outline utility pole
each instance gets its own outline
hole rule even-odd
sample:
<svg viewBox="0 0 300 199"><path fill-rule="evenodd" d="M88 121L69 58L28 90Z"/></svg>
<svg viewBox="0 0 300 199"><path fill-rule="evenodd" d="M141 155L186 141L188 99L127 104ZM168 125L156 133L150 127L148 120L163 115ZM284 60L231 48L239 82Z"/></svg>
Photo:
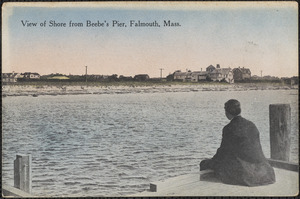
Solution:
<svg viewBox="0 0 300 199"><path fill-rule="evenodd" d="M86 83L87 81L87 67L89 66L85 66L86 68L86 76L85 74L86 78Z"/></svg>
<svg viewBox="0 0 300 199"><path fill-rule="evenodd" d="M162 70L165 70L162 68L160 68L160 77L162 80Z"/></svg>
<svg viewBox="0 0 300 199"><path fill-rule="evenodd" d="M261 71L261 78L262 76L262 69Z"/></svg>

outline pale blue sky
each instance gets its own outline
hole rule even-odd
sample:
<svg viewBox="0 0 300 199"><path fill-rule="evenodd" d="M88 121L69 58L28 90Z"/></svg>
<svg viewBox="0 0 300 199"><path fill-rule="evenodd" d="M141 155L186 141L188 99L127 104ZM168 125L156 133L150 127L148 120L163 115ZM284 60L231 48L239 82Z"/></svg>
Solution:
<svg viewBox="0 0 300 199"><path fill-rule="evenodd" d="M171 73L178 69L203 70L210 64L219 64L223 67L235 67L242 66L250 68L253 75L260 75L260 71L263 70L263 75L281 76L292 76L298 74L298 12L296 3L290 3L283 6L279 4L233 7L228 4L222 6L189 4L189 6L175 7L170 4L157 8L150 6L138 7L134 6L104 7L100 6L92 7L72 7L22 6L16 5L3 8L4 21L3 28L7 31L3 38L3 72L22 72L29 71L44 74L54 73L73 74L85 74L85 65L88 65L88 73L108 75L114 74L123 75L133 75L141 73L147 73L152 77L158 77L160 73L159 68L164 68L163 75ZM160 28L143 28L139 27L131 28L86 28L23 27L21 20L26 20L39 23L46 21L66 22L68 27L69 21L85 23L87 19L93 21L106 21L119 20L129 25L130 20L140 20L144 22L151 22L156 20L161 26ZM163 20L169 20L180 23L181 27L163 27Z"/></svg>

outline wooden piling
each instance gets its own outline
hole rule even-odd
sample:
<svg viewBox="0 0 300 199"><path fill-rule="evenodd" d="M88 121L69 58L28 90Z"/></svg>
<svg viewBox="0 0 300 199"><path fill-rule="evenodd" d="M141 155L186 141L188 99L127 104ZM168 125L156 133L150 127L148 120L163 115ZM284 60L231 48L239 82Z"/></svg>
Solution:
<svg viewBox="0 0 300 199"><path fill-rule="evenodd" d="M31 159L31 155L23 155L17 154L16 156L16 160L14 160L14 187L19 189L28 193L31 193L32 189L32 176Z"/></svg>
<svg viewBox="0 0 300 199"><path fill-rule="evenodd" d="M287 161L289 161L290 155L290 143L291 143L290 139L291 125L291 109L289 104L270 104L269 108L270 126L270 139L271 155L271 159Z"/></svg>

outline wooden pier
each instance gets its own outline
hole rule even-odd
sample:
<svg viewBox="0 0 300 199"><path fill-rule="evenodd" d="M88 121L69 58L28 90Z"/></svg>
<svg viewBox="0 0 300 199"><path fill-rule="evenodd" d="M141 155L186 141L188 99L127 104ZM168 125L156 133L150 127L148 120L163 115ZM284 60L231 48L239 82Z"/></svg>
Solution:
<svg viewBox="0 0 300 199"><path fill-rule="evenodd" d="M213 172L209 171L203 171L179 176L156 182L150 183L150 189L146 191L131 195L129 196L136 197L145 196L149 197L154 196L257 196L255 197L264 196L264 197L271 196L297 196L299 191L299 178L297 171L288 170L284 169L274 168L275 172L276 179L276 183L268 185L253 187L241 186L224 184L214 177ZM293 164L292 168L297 164Z"/></svg>

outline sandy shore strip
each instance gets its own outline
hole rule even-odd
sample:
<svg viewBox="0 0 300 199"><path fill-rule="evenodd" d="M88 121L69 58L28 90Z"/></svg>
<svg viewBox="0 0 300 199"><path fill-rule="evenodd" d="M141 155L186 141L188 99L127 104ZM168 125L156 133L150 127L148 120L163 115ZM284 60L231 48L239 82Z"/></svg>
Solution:
<svg viewBox="0 0 300 199"><path fill-rule="evenodd" d="M27 96L34 95L32 96L45 95L67 95L90 94L114 94L137 93L153 93L176 92L188 92L211 91L237 91L260 90L281 90L298 89L298 87L294 87L273 85L267 85L263 84L259 85L253 84L254 85L232 84L219 84L221 85L213 84L197 84L193 85L165 85L143 86L52 86L54 85L49 86L45 85L41 86L23 85L2 85L2 97L11 96Z"/></svg>

